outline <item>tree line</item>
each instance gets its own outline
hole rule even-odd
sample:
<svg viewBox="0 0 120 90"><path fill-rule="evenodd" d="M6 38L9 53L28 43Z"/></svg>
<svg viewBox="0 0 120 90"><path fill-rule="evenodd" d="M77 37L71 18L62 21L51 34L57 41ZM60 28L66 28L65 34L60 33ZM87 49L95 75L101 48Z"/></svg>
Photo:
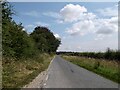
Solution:
<svg viewBox="0 0 120 90"><path fill-rule="evenodd" d="M10 4L11 3L5 2L0 2L2 6L2 52L4 57L13 57L17 58L26 57L32 57L37 54L40 53L52 53L56 52L57 49L61 42L59 39L55 38L54 34L46 27L40 26L35 27L35 28L32 33L28 34L24 29L23 31L24 27L23 28L22 23L17 24L12 18L13 15L15 14L13 8Z"/></svg>
<svg viewBox="0 0 120 90"><path fill-rule="evenodd" d="M60 55L64 55L77 56L90 58L101 59L111 60L115 60L119 61L120 59L120 53L117 49L116 51L109 48L105 51L107 52L57 52L56 54Z"/></svg>

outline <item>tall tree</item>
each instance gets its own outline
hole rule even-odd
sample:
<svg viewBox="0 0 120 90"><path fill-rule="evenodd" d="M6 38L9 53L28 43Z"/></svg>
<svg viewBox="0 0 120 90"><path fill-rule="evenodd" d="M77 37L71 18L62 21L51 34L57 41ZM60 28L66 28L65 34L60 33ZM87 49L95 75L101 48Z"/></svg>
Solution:
<svg viewBox="0 0 120 90"><path fill-rule="evenodd" d="M34 30L30 35L34 40L36 44L36 45L40 52L46 52L50 53L51 52L55 52L60 44L60 40L56 39L52 32L46 27L37 26Z"/></svg>

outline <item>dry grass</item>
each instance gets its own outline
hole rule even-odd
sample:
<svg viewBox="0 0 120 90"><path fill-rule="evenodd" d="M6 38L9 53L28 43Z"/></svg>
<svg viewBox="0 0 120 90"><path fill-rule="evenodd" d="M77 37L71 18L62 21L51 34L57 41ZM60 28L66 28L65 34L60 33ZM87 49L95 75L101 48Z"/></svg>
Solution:
<svg viewBox="0 0 120 90"><path fill-rule="evenodd" d="M62 56L63 58L77 65L87 69L103 76L116 82L120 83L119 76L120 75L119 72L118 66L118 62L113 60L114 61L99 59L87 58L75 56Z"/></svg>
<svg viewBox="0 0 120 90"><path fill-rule="evenodd" d="M2 60L0 58L0 87L2 87Z"/></svg>
<svg viewBox="0 0 120 90"><path fill-rule="evenodd" d="M6 88L20 88L27 84L35 78L38 74L46 69L47 69L48 66L53 57L53 54L52 56L47 54L44 54L40 55L37 57L33 59L29 59L15 60L8 60L10 61L3 59L3 87Z"/></svg>

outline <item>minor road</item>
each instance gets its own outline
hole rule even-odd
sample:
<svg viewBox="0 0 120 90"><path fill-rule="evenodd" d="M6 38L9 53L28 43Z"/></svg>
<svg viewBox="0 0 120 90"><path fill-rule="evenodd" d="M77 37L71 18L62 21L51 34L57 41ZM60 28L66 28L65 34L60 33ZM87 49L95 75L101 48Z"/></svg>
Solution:
<svg viewBox="0 0 120 90"><path fill-rule="evenodd" d="M50 65L48 71L48 77L45 79L47 79L45 85L44 83L44 88L118 88L118 84L107 79L101 76L87 70L71 63L63 59L59 56L56 56L53 61Z"/></svg>

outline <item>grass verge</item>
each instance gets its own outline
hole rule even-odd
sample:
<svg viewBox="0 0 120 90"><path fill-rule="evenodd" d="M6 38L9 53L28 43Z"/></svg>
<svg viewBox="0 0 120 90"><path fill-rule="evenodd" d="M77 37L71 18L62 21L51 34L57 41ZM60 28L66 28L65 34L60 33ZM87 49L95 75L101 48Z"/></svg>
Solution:
<svg viewBox="0 0 120 90"><path fill-rule="evenodd" d="M14 59L10 60L12 59L7 60L3 58L2 67L3 65L3 70L2 77L3 75L2 80L3 78L2 82L3 80L2 84L3 88L17 88L19 89L30 82L41 72L48 68L48 66L54 55L42 54L38 56L33 58L34 59L24 59L16 60Z"/></svg>
<svg viewBox="0 0 120 90"><path fill-rule="evenodd" d="M67 60L77 65L86 69L94 72L98 74L111 80L115 82L120 83L120 74L118 66L120 62L119 62L112 60L114 61L106 60L99 59L87 58L75 56L69 56L63 55L62 57L66 60Z"/></svg>
<svg viewBox="0 0 120 90"><path fill-rule="evenodd" d="M2 60L0 56L0 90L2 87Z"/></svg>

